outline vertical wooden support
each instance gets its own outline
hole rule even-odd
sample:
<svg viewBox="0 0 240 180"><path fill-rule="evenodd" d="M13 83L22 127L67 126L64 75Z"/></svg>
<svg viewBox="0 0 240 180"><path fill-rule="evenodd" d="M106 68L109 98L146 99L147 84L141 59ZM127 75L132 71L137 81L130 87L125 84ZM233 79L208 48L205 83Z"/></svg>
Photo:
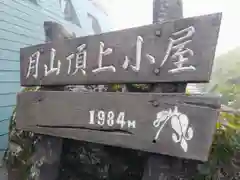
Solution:
<svg viewBox="0 0 240 180"><path fill-rule="evenodd" d="M34 163L34 166L38 166L33 168L38 168L36 176L38 177L38 180L57 180L58 178L60 163L60 158L62 150L62 139L60 138L47 136L45 135L41 135L40 138L39 142L35 145L35 151L33 156L32 159Z"/></svg>
<svg viewBox="0 0 240 180"><path fill-rule="evenodd" d="M182 177L191 179L190 176L195 172L195 168L197 163L196 161L191 161L190 166L186 171L185 167L189 164L188 162L178 158L161 155L150 155L144 169L144 172L142 180L165 180L178 178L182 178ZM161 23L170 20L179 19L183 17L183 9L182 0L153 0L153 23ZM166 84L153 84L153 92L162 93L185 93L187 83L177 84Z"/></svg>
<svg viewBox="0 0 240 180"><path fill-rule="evenodd" d="M37 167L37 172L36 176L38 177L38 180L57 180L58 178L59 171L60 165L60 159L62 150L63 142L62 138L46 136L47 135L39 135L40 139L35 146L35 151L33 155L33 162L37 162L33 165ZM53 22L44 22L44 28L45 32L46 42L50 41L54 41L64 39L72 38L73 36L74 35L68 33L60 24ZM56 87L46 87L42 86L39 90L45 90L62 91L64 90L64 86Z"/></svg>

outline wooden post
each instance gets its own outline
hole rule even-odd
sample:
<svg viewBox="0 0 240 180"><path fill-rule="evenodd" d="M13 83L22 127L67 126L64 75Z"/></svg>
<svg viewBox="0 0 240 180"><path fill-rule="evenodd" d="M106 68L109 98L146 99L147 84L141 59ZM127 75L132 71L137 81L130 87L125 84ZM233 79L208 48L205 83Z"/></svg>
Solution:
<svg viewBox="0 0 240 180"><path fill-rule="evenodd" d="M60 162L60 158L62 150L62 138L43 135L38 135L40 138L39 142L35 145L35 151L32 158L32 161L35 162L34 165L38 170L38 174L37 172L36 177L37 175L39 180L57 180L59 172Z"/></svg>
<svg viewBox="0 0 240 180"><path fill-rule="evenodd" d="M175 157L173 157L162 155L151 155L148 160L144 169L144 174L142 180L167 180L174 177L181 177L187 178L191 176L194 172L196 165L196 161L192 161L190 166L187 168L188 172L183 172L184 168L184 163L187 162L183 160ZM183 7L182 0L153 0L153 23L161 23L168 20L179 19L183 17ZM175 83L177 84L169 83L153 84L153 92L162 93L184 93L186 89L187 83ZM186 177L186 173L189 175Z"/></svg>
<svg viewBox="0 0 240 180"><path fill-rule="evenodd" d="M35 163L36 161L39 167L37 177L38 175L38 180L56 180L58 179L60 164L61 155L63 143L63 141L61 137L57 137L44 135L37 135L41 138L40 139L35 146L35 151L32 158ZM69 34L64 28L64 27L57 23L53 22L44 22L44 26L46 42L47 42L66 39L73 37L73 35ZM64 86L49 87L43 86L39 89L41 90L58 91L62 91L64 90Z"/></svg>
<svg viewBox="0 0 240 180"><path fill-rule="evenodd" d="M179 19L183 17L183 13L182 0L153 0L153 23L161 23L168 20Z"/></svg>

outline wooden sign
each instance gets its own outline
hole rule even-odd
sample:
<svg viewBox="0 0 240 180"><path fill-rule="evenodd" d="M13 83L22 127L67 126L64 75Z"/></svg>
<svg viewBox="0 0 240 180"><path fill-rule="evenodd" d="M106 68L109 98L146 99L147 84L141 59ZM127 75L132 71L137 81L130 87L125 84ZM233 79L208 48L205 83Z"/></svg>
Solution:
<svg viewBox="0 0 240 180"><path fill-rule="evenodd" d="M212 69L212 64L214 57L219 31L221 19L221 13L217 13L208 15L171 21L160 24L155 24L97 35L77 38L64 40L57 40L50 43L42 44L21 49L21 85L25 86L42 85L98 84L115 83L145 83L168 82L205 82L209 81Z"/></svg>
<svg viewBox="0 0 240 180"><path fill-rule="evenodd" d="M211 97L189 96L178 94L160 94L154 93L150 94L136 93L106 93L59 92L44 91L40 92L30 92L20 93L18 97L16 118L17 128L37 133L86 141L121 147L128 148L186 158L206 161L208 156L218 116L218 109L220 105L218 98Z"/></svg>

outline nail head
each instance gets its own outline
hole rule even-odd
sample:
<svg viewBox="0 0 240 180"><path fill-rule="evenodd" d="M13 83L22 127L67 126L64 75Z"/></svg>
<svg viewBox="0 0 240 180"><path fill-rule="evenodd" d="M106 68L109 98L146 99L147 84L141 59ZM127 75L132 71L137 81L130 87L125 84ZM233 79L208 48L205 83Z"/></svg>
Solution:
<svg viewBox="0 0 240 180"><path fill-rule="evenodd" d="M152 104L154 107L158 107L159 105L159 103L158 102L154 100L152 103Z"/></svg>
<svg viewBox="0 0 240 180"><path fill-rule="evenodd" d="M159 30L156 31L156 36L160 37L161 35L161 31Z"/></svg>
<svg viewBox="0 0 240 180"><path fill-rule="evenodd" d="M40 50L40 53L44 53L44 49L42 47Z"/></svg>
<svg viewBox="0 0 240 180"><path fill-rule="evenodd" d="M155 70L154 68L154 72L157 76L160 72L160 68L156 68Z"/></svg>

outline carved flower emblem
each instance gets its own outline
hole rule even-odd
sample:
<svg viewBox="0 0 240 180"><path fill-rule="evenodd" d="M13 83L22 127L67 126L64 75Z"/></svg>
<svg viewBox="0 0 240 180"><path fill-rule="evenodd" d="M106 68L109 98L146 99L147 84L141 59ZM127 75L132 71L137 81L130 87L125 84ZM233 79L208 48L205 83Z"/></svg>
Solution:
<svg viewBox="0 0 240 180"><path fill-rule="evenodd" d="M174 110L170 109L168 110L170 111L162 111L157 113L157 116L153 123L153 126L159 128L156 134L154 139L157 140L158 138L159 140L160 134L162 130L168 122L170 120L171 122L171 126L174 131L172 134L172 140L176 143L180 143L181 148L185 151L183 152L187 152L188 148L188 143L186 142L192 139L194 134L193 129L193 128L189 126L189 121L188 116L178 111L178 107L175 106Z"/></svg>

